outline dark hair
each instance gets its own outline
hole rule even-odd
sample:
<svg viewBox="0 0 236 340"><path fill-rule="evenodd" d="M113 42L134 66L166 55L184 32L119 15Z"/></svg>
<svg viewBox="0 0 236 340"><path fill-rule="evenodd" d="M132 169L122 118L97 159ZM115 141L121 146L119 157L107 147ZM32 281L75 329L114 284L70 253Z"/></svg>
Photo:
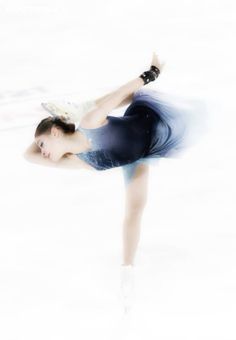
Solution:
<svg viewBox="0 0 236 340"><path fill-rule="evenodd" d="M60 128L63 132L67 134L71 134L75 132L75 124L73 123L68 123L65 117L63 116L59 116L51 117L51 116L42 120L38 125L36 129L34 137L37 137L43 134L47 134L46 135L50 134L52 126L55 126Z"/></svg>

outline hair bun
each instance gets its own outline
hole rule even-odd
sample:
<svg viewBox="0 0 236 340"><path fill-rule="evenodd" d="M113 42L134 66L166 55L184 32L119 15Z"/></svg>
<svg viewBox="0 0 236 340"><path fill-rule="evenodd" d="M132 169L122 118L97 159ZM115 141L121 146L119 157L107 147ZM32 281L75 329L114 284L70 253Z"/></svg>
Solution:
<svg viewBox="0 0 236 340"><path fill-rule="evenodd" d="M65 132L67 131L68 132L75 132L75 124L70 122L68 122L68 118L65 117L61 115L59 116L55 116L52 118L52 122L56 124L57 126L62 127Z"/></svg>
<svg viewBox="0 0 236 340"><path fill-rule="evenodd" d="M49 134L53 125L55 124L55 126L61 129L65 133L74 133L76 129L76 127L74 123L70 122L68 122L67 118L61 115L62 116L56 116L52 117L52 116L46 118L42 120L41 121L38 125L35 132L35 137L45 133Z"/></svg>
<svg viewBox="0 0 236 340"><path fill-rule="evenodd" d="M67 122L67 120L64 116L60 115L62 116L55 116L50 119L54 122L64 121L62 122Z"/></svg>

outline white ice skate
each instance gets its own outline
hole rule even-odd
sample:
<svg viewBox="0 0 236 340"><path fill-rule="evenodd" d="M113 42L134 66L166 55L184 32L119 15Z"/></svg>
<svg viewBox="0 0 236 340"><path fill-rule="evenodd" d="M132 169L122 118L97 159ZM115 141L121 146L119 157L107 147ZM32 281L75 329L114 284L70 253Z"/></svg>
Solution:
<svg viewBox="0 0 236 340"><path fill-rule="evenodd" d="M134 272L134 266L132 265L121 265L120 278L121 279L120 284L120 295L124 309L125 313L129 311L134 302L135 294L134 287L135 289L134 282L134 277L135 279Z"/></svg>
<svg viewBox="0 0 236 340"><path fill-rule="evenodd" d="M76 122L80 121L80 120L85 113L95 108L95 102L92 100L82 102L78 103L60 100L56 100L58 101L45 102L41 103L41 106L53 116L61 116L65 117L68 121L69 122Z"/></svg>

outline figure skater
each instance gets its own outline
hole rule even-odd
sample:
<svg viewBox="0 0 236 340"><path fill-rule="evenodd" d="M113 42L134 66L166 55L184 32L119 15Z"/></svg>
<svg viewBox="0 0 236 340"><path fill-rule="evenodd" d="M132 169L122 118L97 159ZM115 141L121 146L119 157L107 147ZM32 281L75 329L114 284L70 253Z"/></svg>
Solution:
<svg viewBox="0 0 236 340"><path fill-rule="evenodd" d="M121 288L123 296L128 298L133 290L134 286L134 260L140 236L141 219L147 200L149 165L159 159L165 157L174 157L191 144L191 139L197 124L191 124L198 113L199 107L195 106L196 115L192 114L190 109L178 106L178 101L160 91L144 88L143 86L155 81L162 70L165 63L161 63L156 53L153 53L150 69L144 72L138 77L130 81L116 90L100 98L80 104L67 102L47 103L41 104L51 115L40 122L36 128L33 144L24 152L24 157L29 161L48 166L60 168L80 169L82 168L94 171L105 170L117 167L122 167L126 189L125 212L123 227L123 259L121 267ZM123 116L117 117L110 115L111 111L128 104ZM75 125L79 120L79 126Z"/></svg>

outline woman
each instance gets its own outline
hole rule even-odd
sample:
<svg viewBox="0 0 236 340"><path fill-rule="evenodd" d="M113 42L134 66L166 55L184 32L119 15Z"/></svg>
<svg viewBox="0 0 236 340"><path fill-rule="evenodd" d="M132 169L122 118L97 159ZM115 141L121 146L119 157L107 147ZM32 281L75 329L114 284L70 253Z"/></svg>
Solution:
<svg viewBox="0 0 236 340"><path fill-rule="evenodd" d="M190 138L193 131L191 124L191 115L190 110L185 110L177 105L171 104L171 98L158 91L140 88L157 79L163 66L154 52L150 69L113 92L88 104L87 109L76 114L76 110L70 113L63 112L64 108L60 112L60 105L56 106L49 103L42 104L54 117L49 117L42 120L37 127L35 133L35 141L24 154L26 159L43 165L75 169L84 168L94 171L99 170L105 170L120 166L122 167L126 186L126 207L123 228L123 260L122 267L123 293L133 285L133 271L134 259L139 239L142 214L147 201L148 170L150 162L163 157L172 157L191 144ZM122 117L108 115L114 108L130 104ZM78 127L71 121L80 119ZM68 112L72 106L68 103Z"/></svg>

